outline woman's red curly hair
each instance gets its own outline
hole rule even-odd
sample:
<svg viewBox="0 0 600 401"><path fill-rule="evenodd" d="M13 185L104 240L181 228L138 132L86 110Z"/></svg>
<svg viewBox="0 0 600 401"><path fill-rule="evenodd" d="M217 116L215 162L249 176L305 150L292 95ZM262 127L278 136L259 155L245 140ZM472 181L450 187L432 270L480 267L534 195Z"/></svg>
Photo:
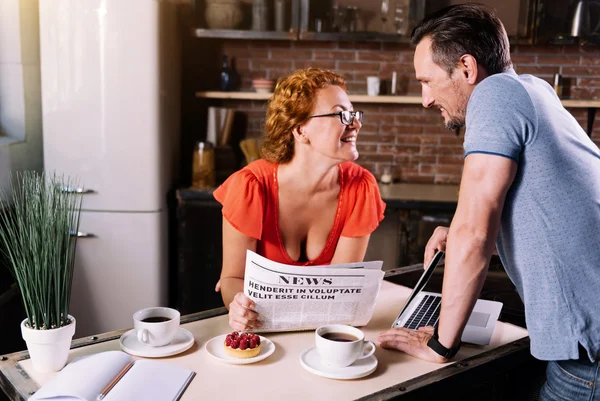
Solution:
<svg viewBox="0 0 600 401"><path fill-rule="evenodd" d="M292 133L293 129L307 121L315 106L316 91L332 85L339 86L346 91L346 82L341 75L333 71L316 68L309 68L296 71L279 81L272 96L268 102L264 135L264 139L261 150L262 156L267 161L279 164L289 162L294 154L294 137Z"/></svg>

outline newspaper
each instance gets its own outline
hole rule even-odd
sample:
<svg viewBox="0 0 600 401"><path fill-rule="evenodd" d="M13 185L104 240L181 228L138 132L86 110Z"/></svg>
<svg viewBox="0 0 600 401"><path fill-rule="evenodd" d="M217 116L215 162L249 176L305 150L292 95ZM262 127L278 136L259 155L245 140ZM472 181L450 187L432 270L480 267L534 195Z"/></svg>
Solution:
<svg viewBox="0 0 600 401"><path fill-rule="evenodd" d="M382 261L365 262L322 266L295 266L274 262L248 250L246 260L244 286L244 293L255 302L260 321L264 325L255 332L306 330L315 329L321 325L335 323L356 326L364 326L370 321L384 274L382 270Z"/></svg>

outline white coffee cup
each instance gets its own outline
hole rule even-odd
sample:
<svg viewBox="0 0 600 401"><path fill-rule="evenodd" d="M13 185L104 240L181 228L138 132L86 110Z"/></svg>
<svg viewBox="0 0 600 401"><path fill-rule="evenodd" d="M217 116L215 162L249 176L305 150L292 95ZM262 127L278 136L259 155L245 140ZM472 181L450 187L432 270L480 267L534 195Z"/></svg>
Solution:
<svg viewBox="0 0 600 401"><path fill-rule="evenodd" d="M366 358L370 356L375 352L376 346L372 341L365 341L363 332L359 329L350 326L338 324L330 324L328 325L320 326L315 332L316 347L324 364L333 367L346 367L351 365L357 360Z"/></svg>
<svg viewBox="0 0 600 401"><path fill-rule="evenodd" d="M380 92L380 78L376 76L371 76L367 77L367 94L370 96L378 96Z"/></svg>
<svg viewBox="0 0 600 401"><path fill-rule="evenodd" d="M166 345L170 343L179 329L180 321L180 312L174 309L165 307L150 307L135 312L133 316L134 326L138 339L140 342L153 347L158 347Z"/></svg>

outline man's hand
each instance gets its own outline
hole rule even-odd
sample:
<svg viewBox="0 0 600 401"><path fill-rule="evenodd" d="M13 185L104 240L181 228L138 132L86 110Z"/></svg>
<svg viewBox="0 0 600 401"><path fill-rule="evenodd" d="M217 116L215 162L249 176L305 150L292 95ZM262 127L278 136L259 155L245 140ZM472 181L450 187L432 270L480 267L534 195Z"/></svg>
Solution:
<svg viewBox="0 0 600 401"><path fill-rule="evenodd" d="M383 348L396 349L418 358L424 360L436 363L445 363L449 361L444 358L431 349L427 344L433 333L433 327L423 327L416 331L403 328L393 328L382 333L377 338L376 343Z"/></svg>
<svg viewBox="0 0 600 401"><path fill-rule="evenodd" d="M424 269L427 267L433 258L437 250L446 252L446 246L449 227L438 226L434 231L427 244L426 244L424 256Z"/></svg>

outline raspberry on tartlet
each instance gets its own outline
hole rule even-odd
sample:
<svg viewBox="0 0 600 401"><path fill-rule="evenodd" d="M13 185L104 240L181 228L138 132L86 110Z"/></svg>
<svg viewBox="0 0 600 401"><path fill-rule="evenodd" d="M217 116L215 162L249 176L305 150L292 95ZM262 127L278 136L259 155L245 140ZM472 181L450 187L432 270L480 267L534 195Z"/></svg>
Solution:
<svg viewBox="0 0 600 401"><path fill-rule="evenodd" d="M260 338L257 334L243 332L241 333L234 331L226 336L224 343L225 352L229 355L236 358L251 358L260 354Z"/></svg>

